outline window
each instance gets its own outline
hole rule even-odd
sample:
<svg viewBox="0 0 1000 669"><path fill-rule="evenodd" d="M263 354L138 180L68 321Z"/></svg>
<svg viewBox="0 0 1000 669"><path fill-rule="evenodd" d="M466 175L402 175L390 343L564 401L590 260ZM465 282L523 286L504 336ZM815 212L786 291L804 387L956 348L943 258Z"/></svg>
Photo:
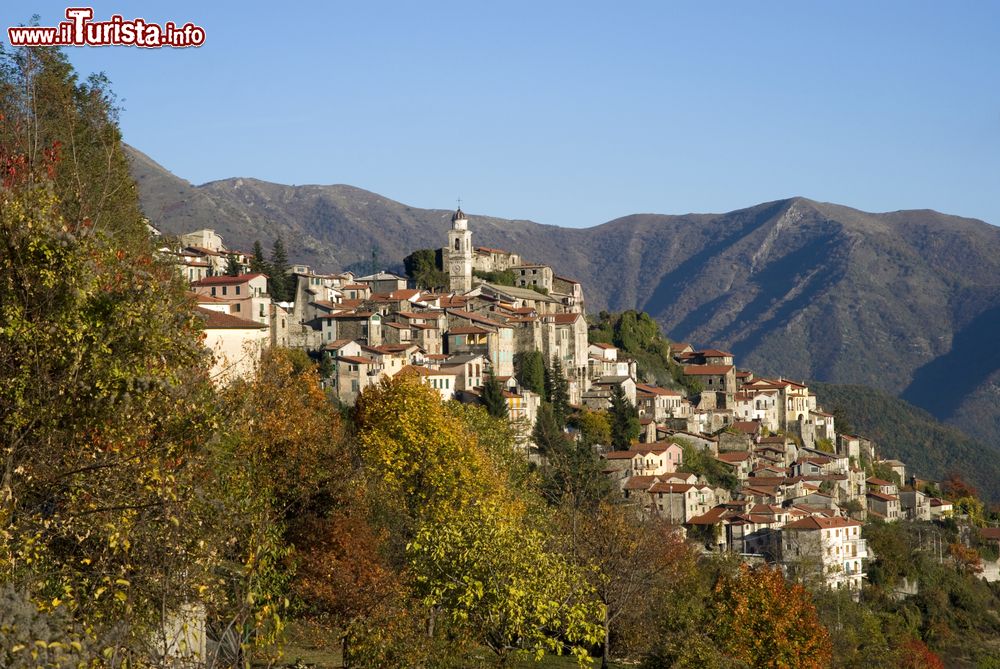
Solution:
<svg viewBox="0 0 1000 669"><path fill-rule="evenodd" d="M236 286L235 289L235 293L236 295L240 295L241 293L241 288L240 286Z"/></svg>
<svg viewBox="0 0 1000 669"><path fill-rule="evenodd" d="M351 388L352 392L358 392L359 388L359 385L358 380L352 380L351 383Z"/></svg>
<svg viewBox="0 0 1000 669"><path fill-rule="evenodd" d="M241 310L241 304L237 303L235 305L235 310L236 312L240 312Z"/></svg>
<svg viewBox="0 0 1000 669"><path fill-rule="evenodd" d="M211 296L216 296L216 287L212 286L214 287L211 287Z"/></svg>
<svg viewBox="0 0 1000 669"><path fill-rule="evenodd" d="M456 250L460 250L460 239L456 237L455 239L454 248Z"/></svg>
<svg viewBox="0 0 1000 669"><path fill-rule="evenodd" d="M259 306L259 316L264 318L265 314L265 306L262 302Z"/></svg>
<svg viewBox="0 0 1000 669"><path fill-rule="evenodd" d="M227 287L223 286L222 289L222 295L227 295Z"/></svg>

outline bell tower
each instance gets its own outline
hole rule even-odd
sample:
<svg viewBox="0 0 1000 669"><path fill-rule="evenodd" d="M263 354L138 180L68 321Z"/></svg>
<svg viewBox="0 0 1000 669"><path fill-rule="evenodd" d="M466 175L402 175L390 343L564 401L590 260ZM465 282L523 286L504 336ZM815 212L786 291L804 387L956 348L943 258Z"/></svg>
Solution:
<svg viewBox="0 0 1000 669"><path fill-rule="evenodd" d="M446 270L449 274L450 280L450 291L458 293L466 293L472 289L472 275L473 255L471 241L471 232L468 228L468 219L459 206L452 216L451 221L452 225L448 235L448 246L446 256Z"/></svg>

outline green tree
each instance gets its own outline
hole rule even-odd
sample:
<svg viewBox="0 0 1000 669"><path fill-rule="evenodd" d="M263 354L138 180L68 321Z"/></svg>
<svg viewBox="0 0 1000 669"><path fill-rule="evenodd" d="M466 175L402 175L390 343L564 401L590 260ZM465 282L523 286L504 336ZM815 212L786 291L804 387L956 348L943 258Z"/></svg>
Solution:
<svg viewBox="0 0 1000 669"><path fill-rule="evenodd" d="M581 443L591 447L597 446L607 448L611 443L611 425L607 411L592 411L584 409L571 418L570 423L579 430Z"/></svg>
<svg viewBox="0 0 1000 669"><path fill-rule="evenodd" d="M292 282L293 277L288 274L289 268L287 254L282 240L279 236L273 243L269 267L270 292L274 300L281 301L290 301L294 299Z"/></svg>
<svg viewBox="0 0 1000 669"><path fill-rule="evenodd" d="M517 352L513 359L516 378L521 386L540 395L543 401L547 401L546 388L546 374L544 357L540 351Z"/></svg>
<svg viewBox="0 0 1000 669"><path fill-rule="evenodd" d="M473 270L473 277L478 278L486 282L497 285L512 286L516 286L516 278L513 270L507 270L486 272L477 270Z"/></svg>
<svg viewBox="0 0 1000 669"><path fill-rule="evenodd" d="M140 210L135 183L130 175L129 161L122 148L117 101L104 74L95 74L81 82L62 50L52 48L0 49L0 159L5 187L20 181L24 185L45 183L58 203L58 213L72 225L86 225L95 232L111 234L122 244L139 245L149 243L148 229Z"/></svg>
<svg viewBox="0 0 1000 669"><path fill-rule="evenodd" d="M258 273L269 274L271 270L264 256L264 252L260 240L255 240L253 247L253 253L249 263L251 273Z"/></svg>
<svg viewBox="0 0 1000 669"><path fill-rule="evenodd" d="M641 428L637 409L628 398L622 385L618 384L613 388L611 398L611 407L609 412L611 425L611 445L616 450L628 450L640 434Z"/></svg>
<svg viewBox="0 0 1000 669"><path fill-rule="evenodd" d="M241 270L240 264L238 262L235 255L230 254L227 258L227 266L225 272L226 276L237 276L240 274Z"/></svg>
<svg viewBox="0 0 1000 669"><path fill-rule="evenodd" d="M11 156L0 198L0 351L0 439L2 450L0 493L0 582L10 583L50 609L64 607L94 635L109 633L113 621L126 621L113 645L137 654L154 652L149 641L164 622L162 615L203 597L197 586L209 583L218 545L206 504L218 490L195 482L212 480L197 435L210 433L212 399L198 322L190 312L189 296L173 268L155 260L137 205L130 220L108 220L107 212L90 209L90 203L59 201L50 175L60 169L56 154L50 154L51 168L27 175L28 163ZM93 217L70 220L60 213L64 208L78 216L87 209ZM111 210L121 214L128 209L121 203ZM109 221L100 230L94 220Z"/></svg>
<svg viewBox="0 0 1000 669"><path fill-rule="evenodd" d="M570 550L582 566L604 608L602 651L602 667L607 667L612 654L612 643L621 652L642 653L651 642L649 622L655 607L667 584L680 580L687 571L693 568L694 552L666 523L656 520L644 520L630 507L603 501L589 513L580 515L563 513L560 518L565 528L564 533L576 538Z"/></svg>
<svg viewBox="0 0 1000 669"><path fill-rule="evenodd" d="M488 413L495 418L508 418L508 408L504 393L503 387L492 371L489 371L485 380L481 398L484 405Z"/></svg>
<svg viewBox="0 0 1000 669"><path fill-rule="evenodd" d="M560 428L565 427L569 409L569 402L568 383L561 362L557 359L553 359L550 365L546 365L544 369L544 380L545 396L552 407L553 414Z"/></svg>
<svg viewBox="0 0 1000 669"><path fill-rule="evenodd" d="M406 275L413 281L416 287L429 290L442 289L448 286L448 274L439 268L438 257L438 251L434 249L419 249L404 258L404 267Z"/></svg>
<svg viewBox="0 0 1000 669"><path fill-rule="evenodd" d="M587 649L599 639L603 612L581 570L558 554L547 549L545 535L525 524L521 516L504 505L484 499L440 520L423 525L407 547L417 591L427 606L442 608L450 625L469 629L473 637L496 654L499 666L506 666L512 655L541 657L545 652L568 653L581 658L588 657Z"/></svg>
<svg viewBox="0 0 1000 669"><path fill-rule="evenodd" d="M693 473L706 479L710 484L734 491L739 485L739 480L730 468L712 456L711 452L699 448L686 439L679 438L674 440L683 450L681 471Z"/></svg>

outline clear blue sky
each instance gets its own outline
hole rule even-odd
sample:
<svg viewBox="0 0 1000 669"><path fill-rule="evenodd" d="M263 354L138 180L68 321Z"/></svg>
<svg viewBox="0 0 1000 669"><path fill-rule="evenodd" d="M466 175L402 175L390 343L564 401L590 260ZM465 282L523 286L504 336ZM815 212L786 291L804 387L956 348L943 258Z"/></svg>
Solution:
<svg viewBox="0 0 1000 669"><path fill-rule="evenodd" d="M194 184L236 175L285 183L349 183L418 207L451 208L460 196L467 211L569 226L590 226L628 213L720 212L796 194L873 211L926 208L1000 222L1000 2L444 2L99 2L93 3L97 20L118 13L161 23L194 21L208 32L205 47L182 50L117 47L69 49L71 60L81 72L106 71L123 103L124 139ZM60 21L66 2L4 2L3 29L39 12L42 26Z"/></svg>

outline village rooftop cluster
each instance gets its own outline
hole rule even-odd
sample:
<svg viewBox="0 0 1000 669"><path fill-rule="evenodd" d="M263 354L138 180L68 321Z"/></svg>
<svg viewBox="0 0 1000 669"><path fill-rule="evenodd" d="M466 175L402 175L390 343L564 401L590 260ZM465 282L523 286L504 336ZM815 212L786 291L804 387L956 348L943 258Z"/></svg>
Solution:
<svg viewBox="0 0 1000 669"><path fill-rule="evenodd" d="M923 485L897 460L879 460L875 444L861 436L837 432L833 414L823 411L806 385L782 378L764 378L736 368L733 353L673 342L669 353L681 368L689 389L659 387L639 378L636 362L611 344L589 342L582 284L559 275L548 265L529 262L516 253L473 245L468 218L459 208L452 216L446 244L438 251L439 269L447 272L448 290L435 292L413 287L407 278L383 270L363 277L352 273L320 274L303 265L289 266L295 300L280 302L268 295L268 276L249 272L249 254L227 250L221 237L210 229L197 230L161 247L190 284L214 359L213 375L220 384L252 373L263 348L296 347L328 362L325 384L342 403L351 405L366 388L396 374L412 374L439 392L442 400L478 403L488 374L501 382L508 414L531 458L540 458L530 438L542 398L518 383L514 369L515 354L537 351L564 371L571 406L593 410L609 409L616 388L637 408L642 428L639 440L628 450L602 451L603 472L639 512L667 519L710 551L735 551L748 560L780 564L788 571L813 574L831 587L859 590L870 555L860 530L866 518L928 520L950 516L951 502L922 493ZM685 446L720 462L736 484L725 487L683 470ZM482 278L500 272L513 273L516 286L501 285Z"/></svg>

